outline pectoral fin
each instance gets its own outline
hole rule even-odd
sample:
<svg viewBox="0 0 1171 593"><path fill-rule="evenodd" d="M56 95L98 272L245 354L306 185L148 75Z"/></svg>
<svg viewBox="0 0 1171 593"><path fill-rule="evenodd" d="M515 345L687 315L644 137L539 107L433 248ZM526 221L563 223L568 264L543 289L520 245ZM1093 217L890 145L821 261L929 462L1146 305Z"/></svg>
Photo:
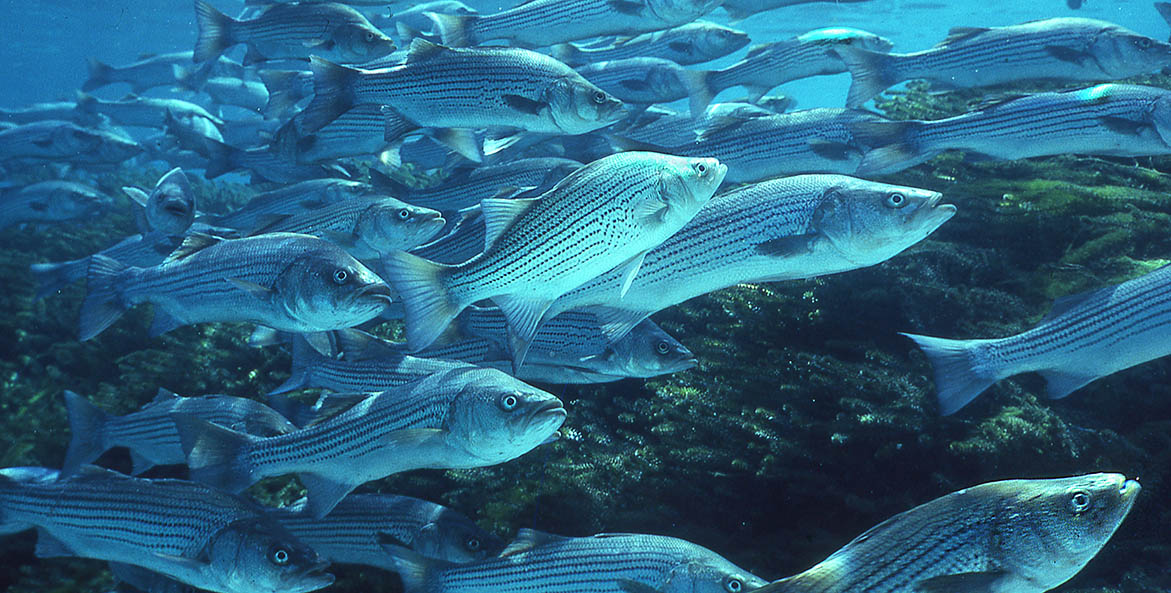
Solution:
<svg viewBox="0 0 1171 593"><path fill-rule="evenodd" d="M262 300L267 300L272 294L272 290L268 288L252 282L245 280L233 278L228 278L227 281L236 287Z"/></svg>
<svg viewBox="0 0 1171 593"><path fill-rule="evenodd" d="M1007 574L1002 570L991 570L993 571L974 572L944 575L931 578L916 582L913 586L915 593L993 593L995 584Z"/></svg>
<svg viewBox="0 0 1171 593"><path fill-rule="evenodd" d="M1045 46L1046 52L1056 59L1065 62L1081 65L1087 60L1092 58L1092 56L1083 51L1064 46Z"/></svg>
<svg viewBox="0 0 1171 593"><path fill-rule="evenodd" d="M815 233L774 238L756 244L755 248L758 254L781 258L808 254L811 250L811 244L821 236Z"/></svg>
<svg viewBox="0 0 1171 593"><path fill-rule="evenodd" d="M527 98L519 95L511 94L504 94L503 98L506 104L512 109L519 112L537 116L544 109L548 107L546 103Z"/></svg>

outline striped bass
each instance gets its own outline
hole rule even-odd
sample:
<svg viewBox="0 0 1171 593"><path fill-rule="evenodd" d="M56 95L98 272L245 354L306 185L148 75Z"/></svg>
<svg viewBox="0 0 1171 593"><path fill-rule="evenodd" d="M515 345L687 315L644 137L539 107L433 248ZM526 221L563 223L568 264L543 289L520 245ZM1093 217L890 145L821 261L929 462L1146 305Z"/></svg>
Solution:
<svg viewBox="0 0 1171 593"><path fill-rule="evenodd" d="M458 565L429 560L402 548L387 546L395 556L406 593L520 593L538 591L545 593L649 593L653 592L736 593L754 590L767 582L700 545L672 537L640 534L601 534L589 537L564 537L522 528L514 540L499 557L469 564Z"/></svg>
<svg viewBox="0 0 1171 593"><path fill-rule="evenodd" d="M134 93L141 93L156 87L178 85L196 89L210 76L223 76L239 78L244 76L244 68L242 64L221 56L216 60L197 66L193 64L193 53L189 51L148 56L124 66L111 66L93 58L88 59L88 79L82 84L81 91L88 92L115 83L127 83Z"/></svg>
<svg viewBox="0 0 1171 593"><path fill-rule="evenodd" d="M124 186L122 191L143 208L138 214L139 227L142 233L159 232L171 235L183 234L191 227L196 215L196 197L185 174L180 167L175 167L161 177L149 193L138 187Z"/></svg>
<svg viewBox="0 0 1171 593"><path fill-rule="evenodd" d="M192 482L133 478L87 465L79 475L53 480L50 473L36 468L11 468L0 470L0 533L14 533L33 528L38 530L37 553L39 557L73 556L129 564L162 574L197 588L220 593L303 593L331 585L334 576L323 571L329 565L254 503Z"/></svg>
<svg viewBox="0 0 1171 593"><path fill-rule="evenodd" d="M1118 474L1100 473L1067 478L998 481L983 484L949 494L895 516L869 530L807 571L757 589L757 593L1043 593L1069 580L1101 550L1130 511L1141 488L1137 482Z"/></svg>
<svg viewBox="0 0 1171 593"><path fill-rule="evenodd" d="M745 19L752 15L774 9L802 4L829 2L836 4L861 2L870 0L724 0L722 6L733 22Z"/></svg>
<svg viewBox="0 0 1171 593"><path fill-rule="evenodd" d="M23 223L48 224L81 220L104 214L112 208L114 202L111 197L90 186L70 181L42 181L22 187L8 189L0 188L0 230Z"/></svg>
<svg viewBox="0 0 1171 593"><path fill-rule="evenodd" d="M375 317L390 302L389 288L381 279L338 246L313 236L287 233L276 233L230 240L192 233L162 264L149 268L130 267L102 255L91 256L86 297L82 305L80 331L83 342L99 334L130 308L145 301L155 304L155 318L150 331L154 336L183 325L207 322L249 322L284 331L313 332L351 327Z"/></svg>
<svg viewBox="0 0 1171 593"><path fill-rule="evenodd" d="M311 64L314 75L315 95L301 115L302 134L314 132L356 105L366 103L387 105L406 120L425 127L471 129L504 127L551 134L580 134L603 127L621 118L622 103L555 59L529 50L510 48L485 48L453 49L415 38L404 64L375 70L366 70L341 66L314 57Z"/></svg>
<svg viewBox="0 0 1171 593"><path fill-rule="evenodd" d="M388 257L384 265L405 306L408 344L413 352L429 346L467 306L479 300L492 299L504 313L511 329L510 346L518 369L547 309L557 298L602 273L622 266L626 280L619 293L637 276L644 254L684 226L715 193L728 168L714 158L682 158L647 152L627 152L605 157L576 171L536 199L488 199L481 202L487 230L486 252L460 265L438 264L401 251Z"/></svg>
<svg viewBox="0 0 1171 593"><path fill-rule="evenodd" d="M89 164L119 164L142 152L142 147L127 137L106 130L86 128L69 122L52 120L45 120L0 130L0 161L18 158Z"/></svg>
<svg viewBox="0 0 1171 593"><path fill-rule="evenodd" d="M1152 87L1108 83L1074 91L1037 93L994 104L969 113L937 121L878 122L859 126L860 131L874 136L872 143L889 142L868 152L859 166L858 174L880 174L894 172L923 162L946 150L962 150L993 158L1009 160L1061 154L1091 154L1121 156L1147 156L1171 154L1171 91Z"/></svg>
<svg viewBox="0 0 1171 593"><path fill-rule="evenodd" d="M948 88L971 88L1040 80L1073 81L1110 81L1159 71L1171 62L1171 45L1108 22L1090 19L1063 17L1035 21L1006 27L954 27L946 39L930 49L908 54L891 54L848 47L837 49L853 77L846 105L856 109L889 87L906 80L925 79Z"/></svg>
<svg viewBox="0 0 1171 593"><path fill-rule="evenodd" d="M255 228L274 215L290 215L321 208L326 205L372 194L373 190L368 184L340 179L315 179L297 183L255 195L243 206L227 214L221 215L207 215L199 220L221 227L243 230Z"/></svg>
<svg viewBox="0 0 1171 593"><path fill-rule="evenodd" d="M592 63L577 68L577 72L594 84L627 104L643 105L659 103L667 103L687 99L693 117L700 117L714 95L706 85L707 71L687 69L670 60L650 57L636 57Z"/></svg>
<svg viewBox="0 0 1171 593"><path fill-rule="evenodd" d="M747 185L715 197L682 230L648 253L624 298L616 298L624 280L615 270L601 275L561 297L549 310L550 315L584 306L597 315L610 339L619 338L650 314L695 297L741 283L782 281L836 273L878 264L924 239L957 212L954 205L940 204L941 194L932 191L867 181L839 175L801 175Z"/></svg>
<svg viewBox="0 0 1171 593"><path fill-rule="evenodd" d="M471 15L428 13L440 35L444 44L454 46L475 46L491 40L507 40L516 46L540 47L606 35L619 35L626 36L665 29L688 23L710 12L720 4L722 0L531 0L514 8L490 15Z"/></svg>
<svg viewBox="0 0 1171 593"><path fill-rule="evenodd" d="M586 48L571 44L563 44L552 47L553 55L570 66L579 66L590 63L638 57L651 57L667 59L679 65L691 65L716 59L737 51L749 43L747 33L703 20L668 29L644 34L631 38L623 38L608 46L597 48Z"/></svg>
<svg viewBox="0 0 1171 593"><path fill-rule="evenodd" d="M405 471L426 468L452 469L490 466L514 459L551 439L567 416L559 399L495 370L471 367L440 372L394 390L370 395L350 408L320 422L286 435L263 438L240 433L191 417L175 416L193 478L236 493L265 477L295 473L308 492L308 510L316 519L326 516L346 495L363 483Z"/></svg>
<svg viewBox="0 0 1171 593"><path fill-rule="evenodd" d="M1171 286L1171 266L1164 266L1152 272L1121 284L1059 299L1038 325L1024 332L1006 338L957 340L907 334L923 351L933 368L940 410L945 415L955 413L998 380L1025 372L1039 372L1046 381L1046 395L1052 399L1063 398L1094 380L1171 353L1168 328L1171 318L1168 293Z"/></svg>
<svg viewBox="0 0 1171 593"><path fill-rule="evenodd" d="M110 416L80 395L67 389L64 393L70 426L71 439L61 471L66 476L75 474L83 465L92 463L108 450L119 446L129 449L133 465L133 474L137 475L157 465L183 464L186 460L172 416L177 413L195 416L216 424L251 434L269 436L291 432L297 429L291 422L272 409L257 401L225 395L208 395L196 397L182 397L160 388L155 399L139 410L122 416Z"/></svg>
<svg viewBox="0 0 1171 593"><path fill-rule="evenodd" d="M303 498L286 507L273 510L272 514L296 537L333 562L366 565L394 571L394 559L382 547L388 543L404 546L426 557L456 563L466 563L496 556L504 547L504 543L493 535L479 528L468 517L447 507L412 497L389 494L349 494L323 518L317 519L309 512L307 499Z"/></svg>
<svg viewBox="0 0 1171 593"><path fill-rule="evenodd" d="M159 232L154 232L143 235L133 235L106 249L97 254L130 266L146 267L161 264L169 254L175 251L181 244L183 237ZM30 272L36 281L37 287L34 299L38 300L59 292L67 286L85 278L93 256L87 256L79 259L62 262L39 263L30 265ZM210 230L206 225L196 224L197 233Z"/></svg>

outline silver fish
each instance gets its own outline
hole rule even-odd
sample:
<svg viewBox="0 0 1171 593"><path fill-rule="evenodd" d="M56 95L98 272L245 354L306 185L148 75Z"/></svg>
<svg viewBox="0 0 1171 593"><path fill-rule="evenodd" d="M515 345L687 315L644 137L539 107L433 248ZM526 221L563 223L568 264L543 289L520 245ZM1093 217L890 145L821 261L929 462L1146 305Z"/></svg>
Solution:
<svg viewBox="0 0 1171 593"><path fill-rule="evenodd" d="M143 150L136 142L120 134L105 130L86 128L66 121L46 120L18 126L0 131L0 160L21 158L26 159L60 161L87 164L119 164L139 154Z"/></svg>
<svg viewBox="0 0 1171 593"><path fill-rule="evenodd" d="M77 121L79 115L76 111L76 102L61 102L37 103L25 107L7 108L0 108L0 122L12 124L27 124L47 120L70 121ZM94 124L94 121L84 122L76 122Z"/></svg>
<svg viewBox="0 0 1171 593"><path fill-rule="evenodd" d="M133 186L123 187L123 191L135 202L141 206L143 219L140 226L143 233L158 232L170 235L182 234L193 224L196 214L196 198L191 188L189 181L181 168L176 167L161 177L150 193Z"/></svg>
<svg viewBox="0 0 1171 593"><path fill-rule="evenodd" d="M80 89L84 92L89 92L111 84L124 83L129 85L134 93L141 93L156 87L178 85L197 90L209 76L228 76L238 78L244 76L244 68L242 64L221 56L216 60L197 67L192 64L194 54L189 51L148 56L130 64L122 66L111 66L93 58L88 59L88 78Z"/></svg>
<svg viewBox="0 0 1171 593"><path fill-rule="evenodd" d="M1070 153L1124 156L1149 156L1171 154L1171 91L1152 87L1108 83L1075 91L1039 93L996 103L966 114L936 121L877 122L860 126L858 131L874 136L867 142L882 145L867 152L857 172L865 175L891 173L923 162L947 150L961 150L992 158L1009 160Z"/></svg>
<svg viewBox="0 0 1171 593"><path fill-rule="evenodd" d="M208 395L196 397L182 397L161 388L154 400L139 410L123 416L109 416L79 394L66 389L65 399L70 425L71 439L61 473L67 476L75 473L85 464L91 463L108 450L117 447L130 449L134 475L140 474L156 465L183 464L186 459L171 415L178 413L194 416L222 426L261 436L271 436L294 431L298 428L274 410L257 401L224 395Z"/></svg>
<svg viewBox="0 0 1171 593"><path fill-rule="evenodd" d="M264 117L288 119L285 115L292 111L297 104L313 95L313 77L311 72L298 70L266 70L259 70L257 74L266 88L268 99L263 111Z"/></svg>
<svg viewBox="0 0 1171 593"><path fill-rule="evenodd" d="M465 262L482 253L485 247L486 227L482 213L477 209L469 209L463 213L452 228L444 235L428 244L418 247L410 252L415 255L434 262L453 265Z"/></svg>
<svg viewBox="0 0 1171 593"><path fill-rule="evenodd" d="M952 493L895 516L869 530L820 563L806 571L755 590L759 593L853 593L861 590L888 593L939 593L961 591L1010 591L1016 593L1043 593L1069 580L1102 549L1132 508L1141 486L1121 475L1100 473L1067 478L999 481L983 484Z"/></svg>
<svg viewBox="0 0 1171 593"><path fill-rule="evenodd" d="M778 8L811 3L833 2L835 4L861 2L869 0L724 0L721 4L733 21L739 21L755 14Z"/></svg>
<svg viewBox="0 0 1171 593"><path fill-rule="evenodd" d="M207 136L222 140L218 127L224 126L224 121L197 104L175 98L158 98L129 95L118 101L107 101L79 92L77 100L77 110L90 114L100 114L108 117L116 123L127 126L151 127L161 129L165 127L169 114L174 120ZM205 120L200 122L194 120Z"/></svg>
<svg viewBox="0 0 1171 593"><path fill-rule="evenodd" d="M329 565L253 503L192 482L133 478L87 465L79 475L52 481L26 471L0 470L0 533L12 533L34 528L38 530L37 555L41 557L74 556L129 564L162 574L192 586L219 593L303 593L331 585L334 576L323 571ZM19 481L31 475L34 479Z"/></svg>
<svg viewBox="0 0 1171 593"><path fill-rule="evenodd" d="M650 57L666 59L681 65L691 65L716 59L735 52L749 43L749 36L741 31L706 21L697 21L668 29L619 40L608 46L596 48L582 47L572 44L559 44L552 48L553 56L571 66L579 66L591 63L637 57Z"/></svg>
<svg viewBox="0 0 1171 593"><path fill-rule="evenodd" d="M386 150L395 139L419 127L391 112L386 114L380 104L362 104L353 107L320 129L310 134L301 134L300 117L294 117L277 131L271 144L274 151L283 157L302 164L327 161L340 158L378 154ZM472 154L479 159L478 150L473 149Z"/></svg>
<svg viewBox="0 0 1171 593"><path fill-rule="evenodd" d="M961 27L952 29L948 38L931 49L908 54L890 54L849 47L836 50L846 63L853 79L847 100L847 107L858 107L891 86L905 80L924 79L949 88L969 88L1038 80L1077 81L1109 81L1159 71L1171 62L1171 44L1161 42L1105 21L1063 17L1043 20L1005 27Z"/></svg>
<svg viewBox="0 0 1171 593"><path fill-rule="evenodd" d="M594 84L627 104L642 104L667 103L687 99L693 116L699 117L714 95L706 84L707 72L687 69L667 59L640 57L593 63L577 68L578 73Z"/></svg>
<svg viewBox="0 0 1171 593"><path fill-rule="evenodd" d="M230 105L261 113L267 105L269 100L268 91L264 83L232 77L211 77L198 87L201 92L207 94L216 103L220 105Z"/></svg>
<svg viewBox="0 0 1171 593"><path fill-rule="evenodd" d="M397 568L407 593L519 593L529 591L548 593L573 593L583 591L602 593L636 593L665 592L724 593L750 591L767 583L708 549L684 540L666 536L635 534L601 534L589 537L565 537L521 528L516 538L499 557L470 564L458 565L429 560L402 548L390 547L397 560Z"/></svg>
<svg viewBox="0 0 1171 593"><path fill-rule="evenodd" d="M149 268L130 267L99 254L91 257L86 298L81 307L81 340L91 339L117 320L129 308L147 301L155 304L155 316L150 335L158 335L179 326L212 321L236 321L254 323L283 331L313 332L350 327L373 318L390 302L388 285L338 246L313 236L284 233L275 233L240 239L228 240L201 234L188 235L183 244L160 265Z"/></svg>
<svg viewBox="0 0 1171 593"><path fill-rule="evenodd" d="M701 116L697 118L690 115L659 107L653 107L616 125L610 133L628 142L641 143L650 146L680 146L694 142L709 128L718 129L728 125L735 125L751 118L777 115L774 111L745 102L730 102L709 104Z"/></svg>
<svg viewBox="0 0 1171 593"><path fill-rule="evenodd" d="M244 43L250 46L244 64L280 58L307 58L311 55L318 55L345 62L360 62L377 58L396 50L393 41L370 23L361 13L347 6L334 3L279 4L270 6L254 19L236 20L221 13L205 0L195 0L195 10L199 33L193 56L195 62L203 62L217 57L234 44Z"/></svg>
<svg viewBox="0 0 1171 593"><path fill-rule="evenodd" d="M688 23L708 13L720 4L722 0L532 0L514 8L490 15L430 14L445 45L454 46L474 46L493 40L507 40L516 46L540 47L606 35L628 35L661 30Z"/></svg>
<svg viewBox="0 0 1171 593"><path fill-rule="evenodd" d="M387 105L405 119L425 127L468 129L503 127L553 134L580 134L606 126L621 118L622 103L552 57L523 49L503 48L452 49L417 39L412 44L406 62L399 66L374 70L348 68L315 58L311 64L314 74L315 96L302 113L302 134L316 131L357 104L372 103Z"/></svg>
<svg viewBox="0 0 1171 593"><path fill-rule="evenodd" d="M79 220L100 215L110 210L114 199L91 187L80 183L65 181L42 181L25 186L0 190L0 230L23 223L50 224Z"/></svg>
<svg viewBox="0 0 1171 593"><path fill-rule="evenodd" d="M467 517L447 507L412 497L387 494L350 494L343 499L323 518L316 518L309 512L307 499L303 498L286 507L274 510L272 514L296 537L333 562L366 565L394 571L395 562L382 546L389 542L407 547L426 557L456 563L467 563L495 556L503 550L504 544L499 538L479 528Z"/></svg>
<svg viewBox="0 0 1171 593"><path fill-rule="evenodd" d="M1152 272L1121 284L1058 299L1046 317L1034 328L1006 338L957 340L907 334L923 351L932 365L941 413L947 415L959 410L998 380L1024 372L1039 372L1046 380L1046 395L1053 399L1063 398L1096 379L1168 354L1166 321L1171 314L1166 297L1171 286L1171 267L1164 266Z"/></svg>
<svg viewBox="0 0 1171 593"><path fill-rule="evenodd" d="M487 199L481 203L487 226L486 252L458 266L437 264L404 252L393 254L383 263L405 305L408 343L414 352L432 343L464 308L481 299L491 299L505 312L512 333L511 346L518 369L545 311L556 298L609 269L621 267L629 280L636 276L644 254L676 232L712 197L727 172L727 166L712 158L688 159L647 152L628 152L609 156L577 170L542 196L532 199Z"/></svg>
<svg viewBox="0 0 1171 593"><path fill-rule="evenodd" d="M275 215L283 216L292 215L319 209L327 205L372 194L373 190L370 185L360 182L338 179L316 179L297 183L255 195L242 207L229 213L221 215L206 215L199 220L221 227L243 230L256 228Z"/></svg>
<svg viewBox="0 0 1171 593"><path fill-rule="evenodd" d="M713 198L686 227L649 252L624 297L617 298L625 278L611 270L555 301L548 314L584 307L595 314L611 339L622 336L648 315L700 295L742 283L782 281L842 272L881 263L925 238L955 214L955 206L940 203L941 194L927 190L872 182L839 175L800 175L744 186Z"/></svg>
<svg viewBox="0 0 1171 593"><path fill-rule="evenodd" d="M340 500L360 484L412 469L485 467L516 458L551 438L567 415L559 399L496 370L472 368L452 369L387 392L371 395L335 416L288 435L262 438L240 433L190 417L175 417L193 478L237 493L264 477L295 473L308 492L308 509L317 519L326 516Z"/></svg>

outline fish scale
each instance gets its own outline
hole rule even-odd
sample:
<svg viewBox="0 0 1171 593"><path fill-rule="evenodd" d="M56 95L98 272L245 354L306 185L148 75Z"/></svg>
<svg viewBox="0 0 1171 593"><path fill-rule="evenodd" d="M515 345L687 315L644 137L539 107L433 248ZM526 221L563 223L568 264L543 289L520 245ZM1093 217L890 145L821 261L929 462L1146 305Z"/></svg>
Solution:
<svg viewBox="0 0 1171 593"><path fill-rule="evenodd" d="M565 175L583 166L579 161L563 158L544 157L520 159L505 164L480 167L452 177L433 187L419 188L400 188L397 195L406 202L443 211L462 210L478 206L482 199L494 197L503 189L534 187L533 191L544 191L561 178L549 178L554 175Z"/></svg>
<svg viewBox="0 0 1171 593"><path fill-rule="evenodd" d="M364 183L338 179L315 179L305 181L267 192L257 194L243 206L225 215L212 216L211 220L215 225L234 229L247 230L259 226L264 218L269 215L289 215L372 193L372 188Z"/></svg>

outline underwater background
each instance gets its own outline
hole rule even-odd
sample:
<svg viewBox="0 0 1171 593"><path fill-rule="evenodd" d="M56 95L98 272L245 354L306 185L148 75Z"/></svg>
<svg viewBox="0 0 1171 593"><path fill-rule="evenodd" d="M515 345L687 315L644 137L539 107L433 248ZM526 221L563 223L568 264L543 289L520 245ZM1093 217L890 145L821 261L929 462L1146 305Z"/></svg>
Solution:
<svg viewBox="0 0 1171 593"><path fill-rule="evenodd" d="M1032 374L1003 380L955 416L939 416L928 361L901 330L953 337L1004 337L1035 326L1055 298L1127 280L1171 261L1171 158L1052 157L1008 162L973 162L947 154L882 181L940 191L959 213L929 238L883 264L821 279L730 288L657 313L652 318L697 355L699 366L670 376L602 385L548 387L570 412L561 439L502 466L470 470L409 472L366 485L362 490L412 495L451 506L503 538L524 526L573 536L609 531L669 534L702 544L757 574L772 580L806 569L883 519L954 490L995 479L1062 476L1106 470L1140 479L1144 489L1131 515L1106 547L1063 591L1171 592L1171 361L1161 359L1102 378L1061 401L1044 399L1044 381ZM160 386L184 395L215 393L257 398L288 379L289 355L280 348L249 349L244 324L203 324L148 338L149 308L138 308L93 341L77 341L77 313L85 288L73 285L58 296L35 302L29 264L84 257L135 229L129 207L79 225L6 229L0 239L0 466L61 464L69 436L62 390L81 392L111 414L127 413L150 401ZM197 31L189 2L5 2L0 9L6 33L0 47L0 107L71 98L84 79L89 56L117 65L143 54L190 50ZM1090 0L1076 12L1060 0L972 2L877 0L858 4L804 4L754 15L738 26L758 40L792 36L816 27L839 25L860 28L892 39L898 52L927 48L954 26L996 26L1055 16L1099 17L1162 40L1169 32L1148 1ZM22 592L107 591L113 581L100 561L35 559L32 532L0 538L0 588ZM915 82L877 102L877 110L892 118L938 118L961 113L981 99L980 91L931 94ZM802 108L843 104L848 74L783 85ZM213 211L239 204L254 191L235 176L208 182L191 175L202 209ZM398 591L397 577L381 571L337 564L335 591ZM110 196L126 185L149 187L169 168L157 163L98 175L92 182ZM266 502L287 501L300 495L295 480L266 480L249 491ZM5 181L23 183L55 176L51 165L6 172ZM1156 76L1127 81L1171 89L1171 78ZM113 451L101 463L124 470L130 460ZM483 13L506 8L511 2L470 2ZM94 93L112 99L121 96L117 86Z"/></svg>

